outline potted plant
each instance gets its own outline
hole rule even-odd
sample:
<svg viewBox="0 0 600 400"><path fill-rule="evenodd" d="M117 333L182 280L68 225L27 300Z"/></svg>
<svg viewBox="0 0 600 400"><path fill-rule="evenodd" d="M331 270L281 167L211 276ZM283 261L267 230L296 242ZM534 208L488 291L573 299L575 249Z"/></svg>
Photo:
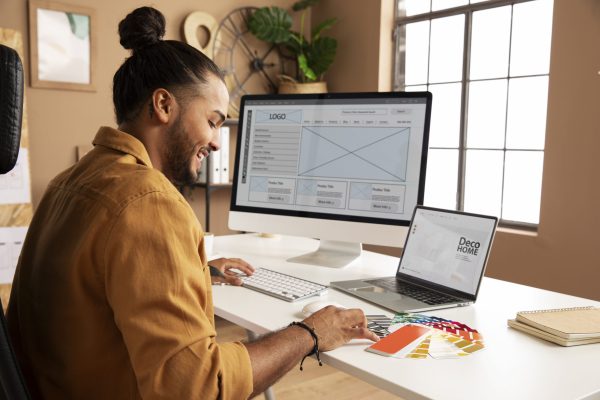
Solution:
<svg viewBox="0 0 600 400"><path fill-rule="evenodd" d="M323 81L324 74L333 62L337 49L337 40L333 38L322 36L322 32L337 22L335 18L327 19L316 26L311 32L309 39L304 36L306 12L320 0L302 0L293 4L292 11L301 12L300 21L300 32L292 31L292 16L285 10L276 6L260 8L252 14L248 22L248 29L259 39L277 45L282 53L287 55L295 61L295 78L288 75L281 75L278 89L279 93L322 93L327 91L326 82Z"/></svg>

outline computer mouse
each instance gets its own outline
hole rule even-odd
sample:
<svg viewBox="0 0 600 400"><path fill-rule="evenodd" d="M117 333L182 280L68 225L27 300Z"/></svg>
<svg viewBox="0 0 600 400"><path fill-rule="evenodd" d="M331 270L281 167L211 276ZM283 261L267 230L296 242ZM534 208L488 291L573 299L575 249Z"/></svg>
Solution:
<svg viewBox="0 0 600 400"><path fill-rule="evenodd" d="M320 301L315 301L307 304L303 307L302 312L305 317L307 317L327 306L332 305L339 308L345 308L343 309L347 308L337 303L331 301L319 300Z"/></svg>

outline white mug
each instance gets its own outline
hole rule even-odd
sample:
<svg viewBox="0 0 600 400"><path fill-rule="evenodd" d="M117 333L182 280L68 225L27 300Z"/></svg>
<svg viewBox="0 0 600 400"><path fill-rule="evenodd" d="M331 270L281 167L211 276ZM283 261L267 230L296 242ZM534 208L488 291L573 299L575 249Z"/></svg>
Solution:
<svg viewBox="0 0 600 400"><path fill-rule="evenodd" d="M204 248L206 256L208 257L213 253L214 241L214 234L210 232L205 232L204 235Z"/></svg>

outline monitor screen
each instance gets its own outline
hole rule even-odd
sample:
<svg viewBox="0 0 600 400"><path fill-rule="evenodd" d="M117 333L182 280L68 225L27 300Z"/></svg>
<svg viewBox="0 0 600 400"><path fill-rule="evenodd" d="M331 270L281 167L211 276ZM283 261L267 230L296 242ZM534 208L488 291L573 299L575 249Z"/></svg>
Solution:
<svg viewBox="0 0 600 400"><path fill-rule="evenodd" d="M431 100L430 92L389 92L385 93L345 93L290 95L251 95L243 97L241 103L231 208L231 212L296 218L280 228L286 231L273 233L292 233L299 228L298 235L323 238L325 221L341 221L383 226L409 226L415 205L423 203ZM321 230L317 227L307 229L288 224L299 219L321 220ZM329 233L331 239L355 241L358 236L346 237L347 229ZM399 237L395 245L399 247L404 243ZM363 242L369 242L366 231Z"/></svg>

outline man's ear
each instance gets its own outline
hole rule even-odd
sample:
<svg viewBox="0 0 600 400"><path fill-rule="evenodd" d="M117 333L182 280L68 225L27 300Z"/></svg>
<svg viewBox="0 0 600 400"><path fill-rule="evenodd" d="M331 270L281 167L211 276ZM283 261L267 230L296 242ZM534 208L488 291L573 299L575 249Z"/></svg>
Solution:
<svg viewBox="0 0 600 400"><path fill-rule="evenodd" d="M157 118L159 122L165 124L169 122L169 120L173 118L175 109L176 103L175 99L172 93L165 89L159 88L152 93L151 102L149 106L150 110L149 110L151 118Z"/></svg>

